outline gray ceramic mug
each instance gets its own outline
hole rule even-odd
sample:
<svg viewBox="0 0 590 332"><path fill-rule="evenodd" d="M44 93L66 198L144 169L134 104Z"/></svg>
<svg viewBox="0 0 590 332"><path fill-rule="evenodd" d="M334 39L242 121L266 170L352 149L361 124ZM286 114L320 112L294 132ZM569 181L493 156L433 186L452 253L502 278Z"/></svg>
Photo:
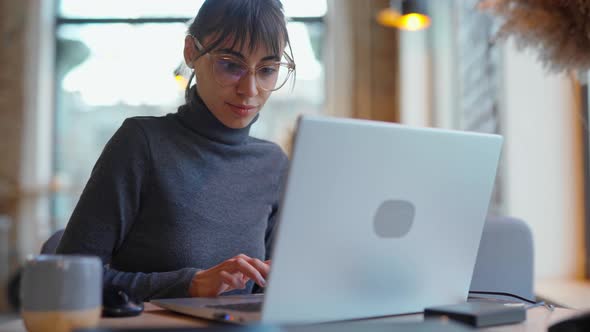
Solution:
<svg viewBox="0 0 590 332"><path fill-rule="evenodd" d="M78 328L95 327L100 319L102 304L102 280L103 268L101 260L97 257L89 256L61 255L39 255L27 261L23 272L20 289L22 309L22 317L28 332L49 331L66 332Z"/></svg>

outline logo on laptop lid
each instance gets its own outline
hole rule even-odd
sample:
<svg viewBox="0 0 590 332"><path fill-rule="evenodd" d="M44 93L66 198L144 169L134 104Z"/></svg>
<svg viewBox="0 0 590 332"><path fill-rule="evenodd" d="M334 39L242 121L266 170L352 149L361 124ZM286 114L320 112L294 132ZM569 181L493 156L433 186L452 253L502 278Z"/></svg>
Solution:
<svg viewBox="0 0 590 332"><path fill-rule="evenodd" d="M380 205L374 217L374 230L377 236L384 238L400 238L408 234L413 224L415 213L415 206L410 202L402 200L387 200Z"/></svg>

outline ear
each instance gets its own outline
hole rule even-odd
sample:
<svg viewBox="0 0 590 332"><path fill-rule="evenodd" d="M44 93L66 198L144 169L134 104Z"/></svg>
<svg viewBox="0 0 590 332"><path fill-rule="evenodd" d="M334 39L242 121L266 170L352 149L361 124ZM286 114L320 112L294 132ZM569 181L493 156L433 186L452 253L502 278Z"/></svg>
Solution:
<svg viewBox="0 0 590 332"><path fill-rule="evenodd" d="M186 65L190 68L194 68L194 63L193 65L194 60L198 57L198 52L195 46L192 36L188 35L185 38L184 48L183 53Z"/></svg>

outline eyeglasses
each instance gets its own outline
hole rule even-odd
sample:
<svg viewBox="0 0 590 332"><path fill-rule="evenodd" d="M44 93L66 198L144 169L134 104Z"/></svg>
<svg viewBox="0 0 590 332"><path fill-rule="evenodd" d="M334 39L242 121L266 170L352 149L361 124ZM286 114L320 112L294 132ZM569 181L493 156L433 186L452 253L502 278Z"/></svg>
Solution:
<svg viewBox="0 0 590 332"><path fill-rule="evenodd" d="M260 89L267 91L275 91L284 86L291 76L295 69L295 64L291 57L286 53L282 54L287 62L273 61L265 61L258 65L252 70L248 64L241 59L230 54L220 53L206 53L212 58L212 67L215 79L217 83L224 87L236 85L244 76L250 73L255 74L257 85ZM196 37L192 36L198 51L201 52L205 49L200 43Z"/></svg>

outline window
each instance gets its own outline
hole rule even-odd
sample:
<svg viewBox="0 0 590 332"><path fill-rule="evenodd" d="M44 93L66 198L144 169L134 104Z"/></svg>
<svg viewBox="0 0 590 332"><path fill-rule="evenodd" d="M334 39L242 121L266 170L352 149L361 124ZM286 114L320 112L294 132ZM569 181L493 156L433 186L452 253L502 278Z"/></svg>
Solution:
<svg viewBox="0 0 590 332"><path fill-rule="evenodd" d="M53 197L52 212L55 229L65 226L94 165L104 146L126 117L142 115L158 116L174 112L183 102L184 82L176 79L175 74L183 60L182 51L188 21L195 16L202 1L186 0L61 0L58 11L56 49L57 104L55 126L54 175L59 189ZM287 88L275 92L263 110L262 115L252 128L251 135L283 144L288 140L297 115L303 113L321 113L324 102L324 79L322 57L324 30L323 18L326 12L326 1L310 0L283 0L286 14L290 19L288 26L297 68L297 81L293 91Z"/></svg>

